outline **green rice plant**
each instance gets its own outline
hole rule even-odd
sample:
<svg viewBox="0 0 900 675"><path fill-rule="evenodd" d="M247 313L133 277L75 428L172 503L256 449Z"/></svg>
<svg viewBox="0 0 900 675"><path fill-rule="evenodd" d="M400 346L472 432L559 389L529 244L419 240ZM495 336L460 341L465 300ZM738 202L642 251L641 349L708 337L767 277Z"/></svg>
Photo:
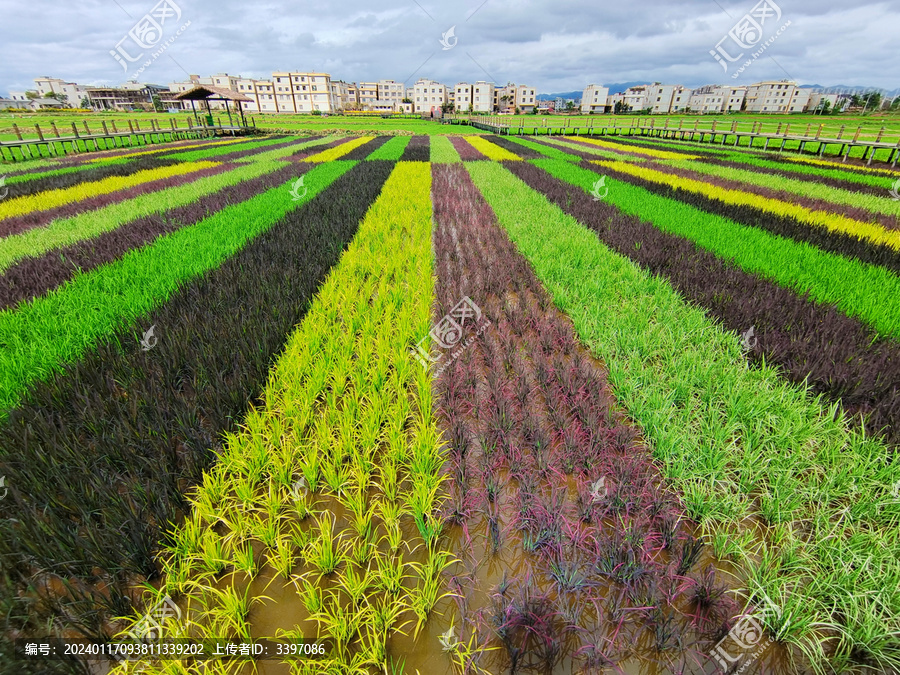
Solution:
<svg viewBox="0 0 900 675"><path fill-rule="evenodd" d="M437 136L431 139L430 154L430 161L433 163L453 163L461 161L459 154L453 146L449 139L444 136Z"/></svg>
<svg viewBox="0 0 900 675"><path fill-rule="evenodd" d="M236 545L233 551L231 563L235 572L243 572L248 580L253 580L259 572L259 566L252 546L249 542L242 545Z"/></svg>
<svg viewBox="0 0 900 675"><path fill-rule="evenodd" d="M201 550L198 557L202 565L205 570L216 575L222 574L229 563L230 562L224 539L213 530L209 529L203 534Z"/></svg>
<svg viewBox="0 0 900 675"><path fill-rule="evenodd" d="M334 573L344 560L347 546L336 537L334 532L335 516L324 512L321 517L314 517L317 534L308 542L304 552L304 557L307 564L313 567L318 571L320 576L326 576Z"/></svg>
<svg viewBox="0 0 900 675"><path fill-rule="evenodd" d="M417 619L414 633L416 637L427 620L430 613L439 600L454 594L449 591L441 593L442 583L442 572L458 561L449 551L429 550L424 562L411 561L408 565L414 570L417 583L414 589L410 593L409 605Z"/></svg>
<svg viewBox="0 0 900 675"><path fill-rule="evenodd" d="M368 573L368 569L357 571L356 566L352 565L347 565L338 575L338 582L341 588L344 590L353 606L359 606L371 584L371 580Z"/></svg>
<svg viewBox="0 0 900 675"><path fill-rule="evenodd" d="M319 467L321 478L325 486L335 495L341 495L344 491L346 485L349 481L352 469L340 460L335 461L327 459L322 461Z"/></svg>
<svg viewBox="0 0 900 675"><path fill-rule="evenodd" d="M207 586L200 597L200 601L204 608L200 616L211 635L247 640L251 638L248 620L250 612L252 606L264 600L272 600L268 597L259 595L251 598L250 586L246 585L242 593L232 586L227 586L222 589Z"/></svg>
<svg viewBox="0 0 900 675"><path fill-rule="evenodd" d="M270 549L267 560L269 564L275 571L278 574L286 580L290 580L293 578L291 573L296 564L295 550L289 539L282 536L279 536L274 547Z"/></svg>
<svg viewBox="0 0 900 675"><path fill-rule="evenodd" d="M310 581L306 575L299 579L302 586L298 585L297 589L307 611L312 615L321 612L324 606L324 597L322 589L318 584Z"/></svg>

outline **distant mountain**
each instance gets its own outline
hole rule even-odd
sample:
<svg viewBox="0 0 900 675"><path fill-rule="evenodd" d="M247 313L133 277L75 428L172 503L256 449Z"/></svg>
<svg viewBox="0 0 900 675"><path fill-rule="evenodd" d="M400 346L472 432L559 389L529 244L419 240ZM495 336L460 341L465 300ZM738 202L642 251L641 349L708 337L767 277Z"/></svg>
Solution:
<svg viewBox="0 0 900 675"><path fill-rule="evenodd" d="M537 95L537 100L555 100L556 98L580 100L584 90L577 91L563 92L559 93L541 94ZM604 83L596 83L609 88L609 93L612 94L623 92L630 87L644 85L653 84L650 82L637 81L639 82L630 82L606 84Z"/></svg>
<svg viewBox="0 0 900 675"><path fill-rule="evenodd" d="M539 94L536 96L537 100L547 100L552 101L558 98L565 100L569 99L578 100L582 97L583 90L574 91L548 94Z"/></svg>

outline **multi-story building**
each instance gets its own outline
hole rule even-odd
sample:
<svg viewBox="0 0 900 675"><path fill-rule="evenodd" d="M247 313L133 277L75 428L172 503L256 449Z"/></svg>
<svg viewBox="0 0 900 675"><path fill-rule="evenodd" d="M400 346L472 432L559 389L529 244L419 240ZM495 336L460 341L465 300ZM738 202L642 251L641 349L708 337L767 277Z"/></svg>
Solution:
<svg viewBox="0 0 900 675"><path fill-rule="evenodd" d="M581 113L588 114L603 113L607 111L609 95L609 88L594 84L590 84L584 89L581 100Z"/></svg>
<svg viewBox="0 0 900 675"><path fill-rule="evenodd" d="M749 112L781 113L788 112L796 87L796 83L788 80L768 81L755 83L747 87L745 110Z"/></svg>
<svg viewBox="0 0 900 675"><path fill-rule="evenodd" d="M45 76L34 78L36 90L41 97L45 97L49 94L62 94L65 98L65 103L72 107L80 107L81 101L86 97L87 87L71 82L66 82L62 79Z"/></svg>
<svg viewBox="0 0 900 675"><path fill-rule="evenodd" d="M681 112L688 108L692 90L688 88L679 85L674 88L671 104L669 112L672 113Z"/></svg>
<svg viewBox="0 0 900 675"><path fill-rule="evenodd" d="M656 82L646 88L647 107L651 108L651 113L656 114L668 114L670 111L675 90L675 85L664 85L658 82Z"/></svg>
<svg viewBox="0 0 900 675"><path fill-rule="evenodd" d="M515 107L519 108L521 112L530 112L536 106L536 90L532 87L525 85L517 85L515 92Z"/></svg>
<svg viewBox="0 0 900 675"><path fill-rule="evenodd" d="M441 83L424 78L417 81L413 87L413 95L412 99L414 107L414 112L426 114L440 110L441 106L448 100L446 87Z"/></svg>
<svg viewBox="0 0 900 675"><path fill-rule="evenodd" d="M804 112L808 107L811 96L811 89L796 87L792 93L792 95L788 103L788 113L795 113Z"/></svg>
<svg viewBox="0 0 900 675"><path fill-rule="evenodd" d="M741 110L745 99L746 87L732 87L716 85L707 85L694 90L689 101L689 107L691 111L706 114L728 112L736 112Z"/></svg>
<svg viewBox="0 0 900 675"><path fill-rule="evenodd" d="M356 97L356 86L341 80L332 80L331 85L332 108L339 111L358 109L358 105Z"/></svg>
<svg viewBox="0 0 900 675"><path fill-rule="evenodd" d="M373 82L360 82L357 87L358 91L358 99L359 105L362 110L372 110L376 102L379 98L377 82L371 81Z"/></svg>
<svg viewBox="0 0 900 675"><path fill-rule="evenodd" d="M472 107L475 112L492 112L494 108L495 88L493 84L485 81L476 81L472 86Z"/></svg>
<svg viewBox="0 0 900 675"><path fill-rule="evenodd" d="M472 85L468 83L457 83L453 89L454 94L453 99L456 111L461 112L466 112L473 108L472 95Z"/></svg>
<svg viewBox="0 0 900 675"><path fill-rule="evenodd" d="M516 86L514 83L508 82L504 87L495 87L492 94L492 100L493 110L501 112L511 112L515 106Z"/></svg>
<svg viewBox="0 0 900 675"><path fill-rule="evenodd" d="M329 74L317 72L299 72L288 71L272 73L272 82L275 89L274 94L278 112L333 112L335 108L331 90L331 79Z"/></svg>
<svg viewBox="0 0 900 675"><path fill-rule="evenodd" d="M382 79L378 81L377 85L378 99L380 105L390 105L393 111L399 111L402 106L402 102L405 95L404 85L395 81Z"/></svg>
<svg viewBox="0 0 900 675"><path fill-rule="evenodd" d="M641 111L649 107L648 92L648 87L644 85L628 88L623 94L623 103L627 106L626 110Z"/></svg>
<svg viewBox="0 0 900 675"><path fill-rule="evenodd" d="M162 97L169 93L169 88L158 85L133 82L126 83L120 87L86 87L86 93L92 108L102 110L119 110L135 108L149 108L153 103L153 96Z"/></svg>

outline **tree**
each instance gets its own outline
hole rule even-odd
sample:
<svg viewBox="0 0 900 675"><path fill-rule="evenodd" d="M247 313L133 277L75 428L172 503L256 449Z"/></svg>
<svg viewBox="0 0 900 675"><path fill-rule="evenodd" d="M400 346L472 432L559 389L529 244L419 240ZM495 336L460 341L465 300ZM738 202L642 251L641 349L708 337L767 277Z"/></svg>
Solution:
<svg viewBox="0 0 900 675"><path fill-rule="evenodd" d="M567 100L565 107L568 112L570 112L574 110L575 109L575 105L574 101L570 100L568 102Z"/></svg>
<svg viewBox="0 0 900 675"><path fill-rule="evenodd" d="M515 115L520 115L521 113L520 107L516 106L514 112Z"/></svg>
<svg viewBox="0 0 900 675"><path fill-rule="evenodd" d="M32 100L32 101L37 99L41 97L37 91L27 91L26 90L25 95L28 100Z"/></svg>
<svg viewBox="0 0 900 675"><path fill-rule="evenodd" d="M614 113L619 114L628 111L628 107L624 101L619 100L615 102L614 109Z"/></svg>
<svg viewBox="0 0 900 675"><path fill-rule="evenodd" d="M90 99L86 96L81 99L80 104L80 108L87 109L87 108L91 108Z"/></svg>
<svg viewBox="0 0 900 675"><path fill-rule="evenodd" d="M452 102L441 103L441 110L443 114L452 114L455 108L455 104Z"/></svg>
<svg viewBox="0 0 900 675"><path fill-rule="evenodd" d="M537 105L535 105L532 109L531 114L535 115L539 114L539 109Z"/></svg>
<svg viewBox="0 0 900 675"><path fill-rule="evenodd" d="M160 97L154 93L151 98L152 103L153 107L156 112L163 112L164 109Z"/></svg>
<svg viewBox="0 0 900 675"><path fill-rule="evenodd" d="M412 100L409 98L403 98L402 101L402 103L407 104L412 104Z"/></svg>

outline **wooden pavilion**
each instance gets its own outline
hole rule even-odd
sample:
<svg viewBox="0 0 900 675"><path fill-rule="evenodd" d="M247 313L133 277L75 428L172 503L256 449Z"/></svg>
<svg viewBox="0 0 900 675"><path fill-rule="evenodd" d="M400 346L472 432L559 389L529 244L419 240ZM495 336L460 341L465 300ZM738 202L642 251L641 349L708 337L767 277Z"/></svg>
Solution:
<svg viewBox="0 0 900 675"><path fill-rule="evenodd" d="M242 107L242 102L252 102L249 98L239 93L224 88L207 85L197 85L189 90L178 93L173 99L178 100L190 100L196 123L200 125L199 119L195 105L195 101L204 101L206 109L207 119L211 127L212 111L208 102L213 101L225 101L225 108L231 126L235 125L232 119L232 113L229 102L233 104L236 115L240 121L240 127L246 127L246 124Z"/></svg>

